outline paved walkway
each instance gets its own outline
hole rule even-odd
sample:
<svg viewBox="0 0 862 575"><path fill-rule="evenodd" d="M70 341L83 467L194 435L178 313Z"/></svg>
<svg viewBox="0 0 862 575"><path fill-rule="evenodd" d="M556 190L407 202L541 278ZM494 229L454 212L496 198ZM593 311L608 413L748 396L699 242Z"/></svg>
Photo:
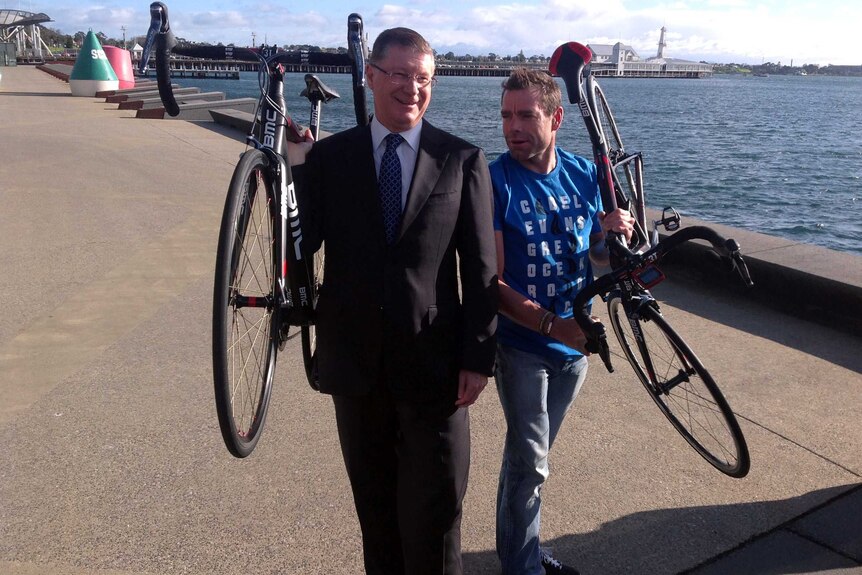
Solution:
<svg viewBox="0 0 862 575"><path fill-rule="evenodd" d="M258 449L246 460L234 460L223 447L215 418L210 370L210 298L217 230L226 185L242 146L238 136L209 124L139 119L95 99L70 97L68 85L31 67L3 68L0 91L0 430L0 573L17 575L150 574L361 574L360 538L335 433L331 401L311 391L303 381L298 341L281 354L270 419ZM655 289L668 315L712 370L739 416L752 451L752 472L742 480L728 479L704 463L667 424L622 363L609 375L597 361L552 454L552 476L545 490L544 537L557 556L588 574L763 573L862 573L862 346L859 337L671 280ZM490 387L472 409L473 463L463 526L467 574L494 574L494 497L504 425L496 393Z"/></svg>

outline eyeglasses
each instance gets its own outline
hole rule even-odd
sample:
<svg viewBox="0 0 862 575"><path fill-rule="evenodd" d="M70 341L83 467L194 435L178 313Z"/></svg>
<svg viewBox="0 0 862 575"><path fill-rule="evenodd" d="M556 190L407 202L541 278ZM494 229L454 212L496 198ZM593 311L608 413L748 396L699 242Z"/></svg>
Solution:
<svg viewBox="0 0 862 575"><path fill-rule="evenodd" d="M419 88L431 87L435 86L437 82L437 78L433 76L413 75L400 72L388 72L377 65L369 62L369 65L386 75L391 83L397 86L403 87L409 84L407 83L415 82Z"/></svg>

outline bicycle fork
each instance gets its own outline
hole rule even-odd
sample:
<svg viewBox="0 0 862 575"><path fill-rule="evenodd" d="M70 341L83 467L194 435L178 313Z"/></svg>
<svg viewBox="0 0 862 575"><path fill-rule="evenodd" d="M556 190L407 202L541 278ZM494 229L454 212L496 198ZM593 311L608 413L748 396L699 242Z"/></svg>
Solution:
<svg viewBox="0 0 862 575"><path fill-rule="evenodd" d="M666 378L660 377L656 370L652 360L652 353L661 353L661 350L650 350L645 333L641 326L641 322L650 321L641 314L642 309L647 306L651 306L659 314L658 303L648 294L630 297L631 310L626 312L627 317L643 361L646 372L649 377L657 395L669 395L672 389L683 383L690 382L690 376L696 373L676 344L662 332L663 336L682 367L675 376Z"/></svg>

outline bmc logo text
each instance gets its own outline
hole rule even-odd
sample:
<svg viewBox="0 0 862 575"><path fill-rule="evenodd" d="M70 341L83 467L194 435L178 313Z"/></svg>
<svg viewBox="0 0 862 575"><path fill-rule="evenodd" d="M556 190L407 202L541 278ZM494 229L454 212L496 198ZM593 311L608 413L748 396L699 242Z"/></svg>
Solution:
<svg viewBox="0 0 862 575"><path fill-rule="evenodd" d="M278 116L276 110L268 110L266 116L266 120L264 124L264 129L263 140L264 145L272 149L275 145L276 121Z"/></svg>

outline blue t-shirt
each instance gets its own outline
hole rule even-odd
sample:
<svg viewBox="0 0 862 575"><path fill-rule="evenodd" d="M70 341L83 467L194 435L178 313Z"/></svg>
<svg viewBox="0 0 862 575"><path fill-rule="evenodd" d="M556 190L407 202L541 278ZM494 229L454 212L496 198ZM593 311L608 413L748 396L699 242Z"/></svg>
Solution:
<svg viewBox="0 0 862 575"><path fill-rule="evenodd" d="M572 302L577 293L593 279L589 255L590 235L601 232L597 214L602 208L595 163L556 147L556 167L548 174L538 174L523 167L507 152L489 164L494 191L494 229L503 233L505 265L502 278L510 287L564 318L572 317ZM500 314L497 334L499 343L529 352L557 357L581 356L580 352L509 319Z"/></svg>

